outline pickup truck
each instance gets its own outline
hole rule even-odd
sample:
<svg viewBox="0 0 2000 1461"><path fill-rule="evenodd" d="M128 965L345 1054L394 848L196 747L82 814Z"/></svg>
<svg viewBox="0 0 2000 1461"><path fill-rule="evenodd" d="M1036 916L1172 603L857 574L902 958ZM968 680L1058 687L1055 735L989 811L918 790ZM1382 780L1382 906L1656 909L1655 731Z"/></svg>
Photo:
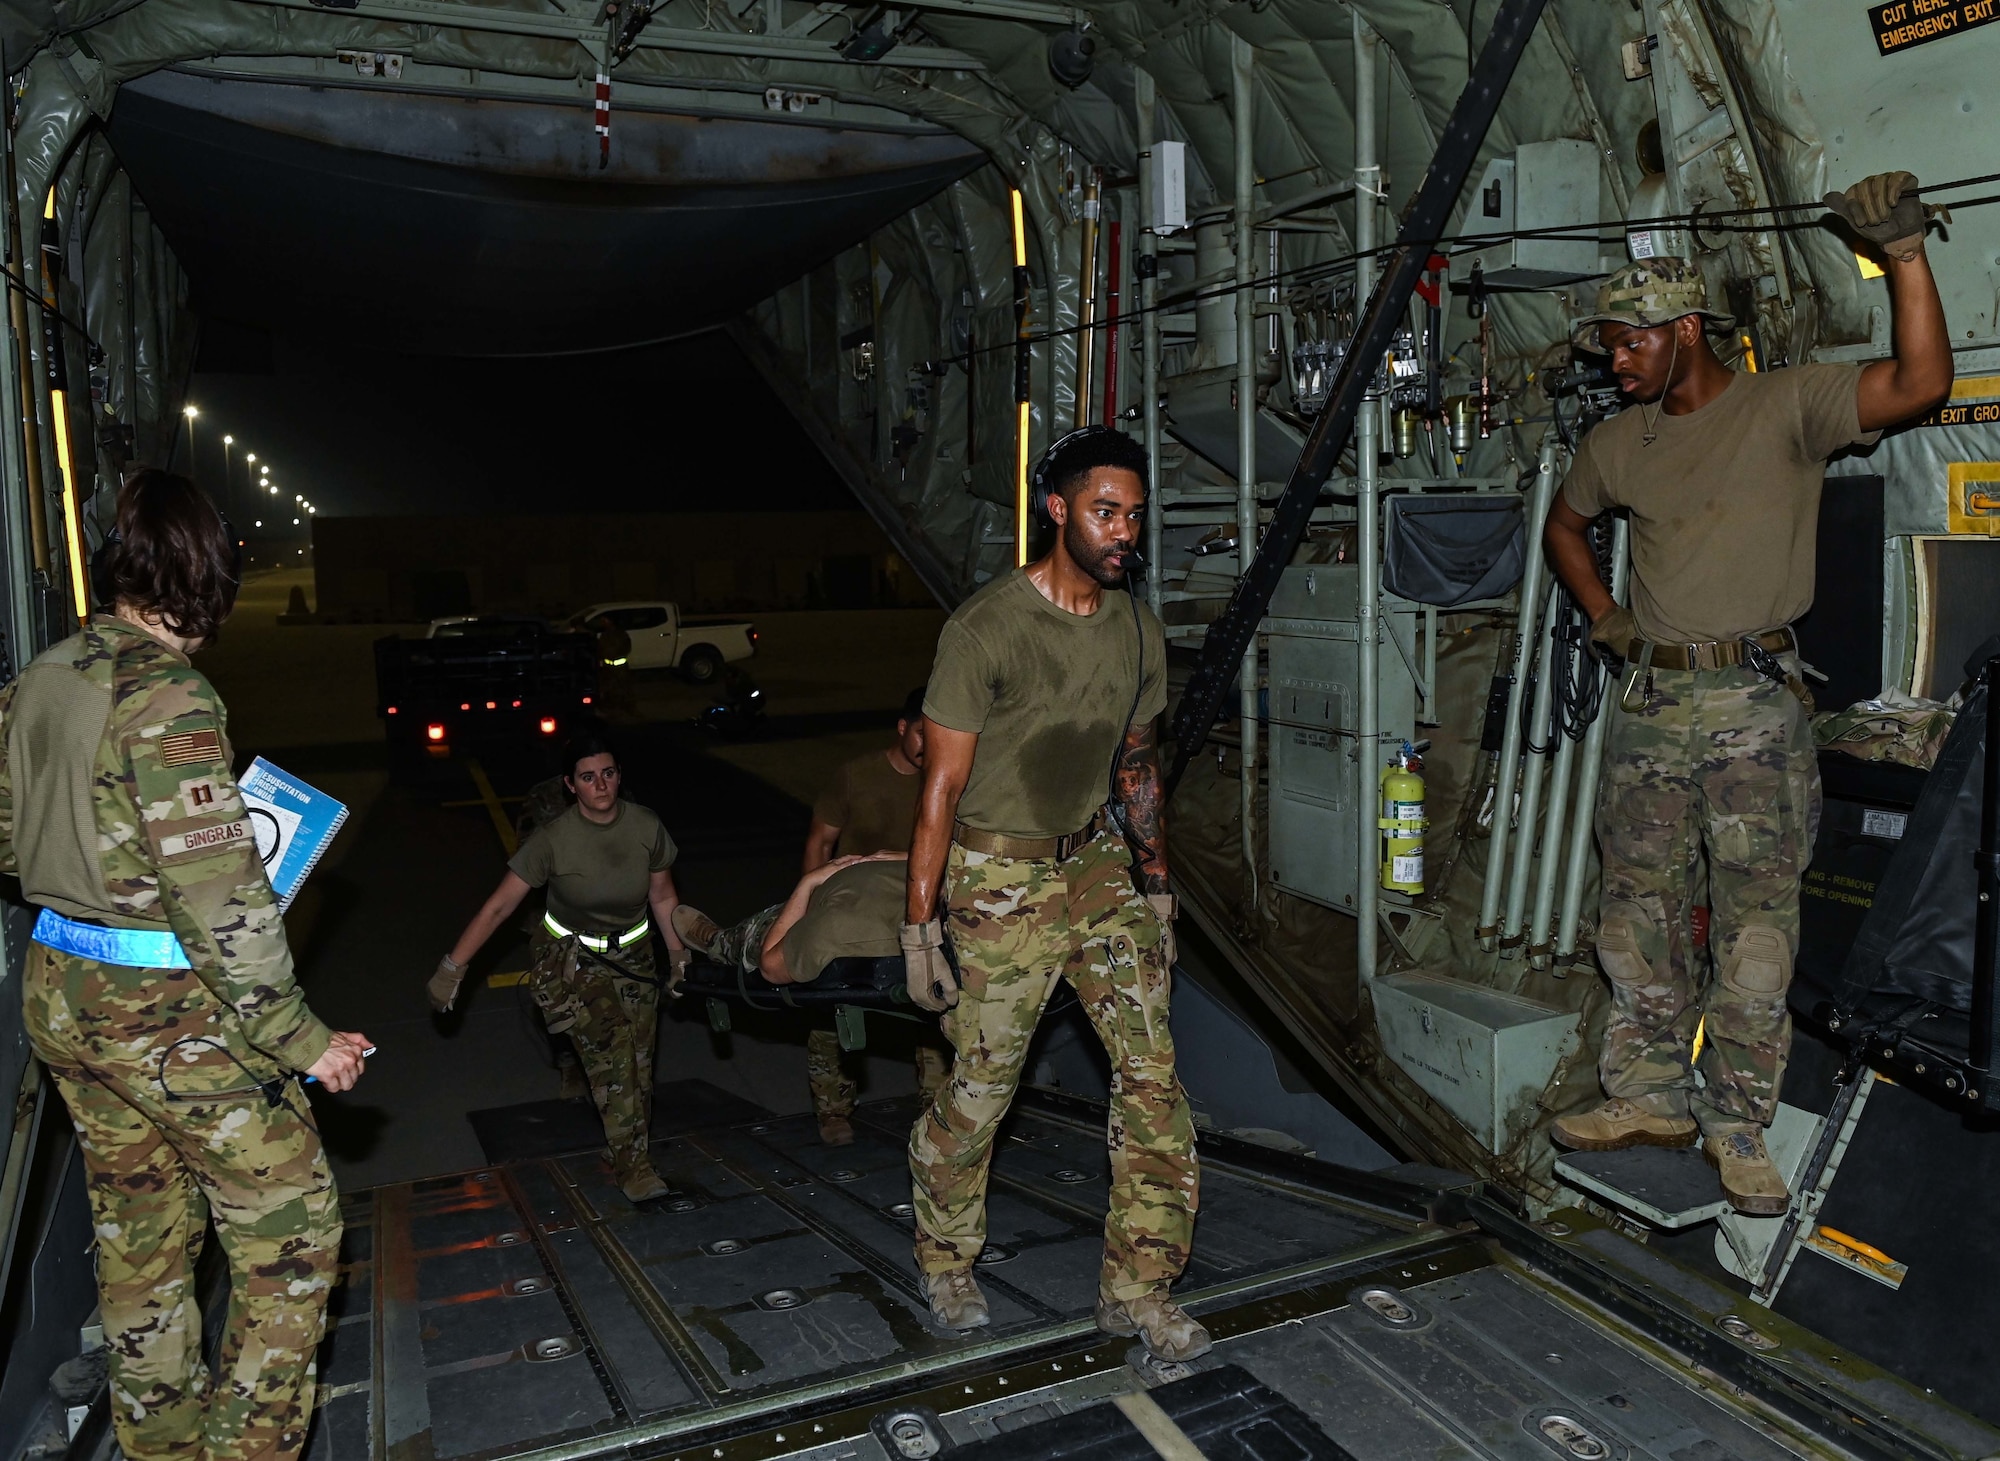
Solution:
<svg viewBox="0 0 2000 1461"><path fill-rule="evenodd" d="M755 654L758 635L752 624L723 617L683 617L675 603L664 601L625 601L591 605L566 621L571 630L582 631L600 616L606 616L632 640L627 667L634 670L675 669L690 683L708 684L720 677L724 664L749 659Z"/></svg>
<svg viewBox="0 0 2000 1461"><path fill-rule="evenodd" d="M550 739L563 734L577 718L590 714L598 692L595 636L555 629L541 619L526 616L480 615L434 619L419 637L387 636L374 643L379 712L391 747L444 749L469 741Z"/></svg>

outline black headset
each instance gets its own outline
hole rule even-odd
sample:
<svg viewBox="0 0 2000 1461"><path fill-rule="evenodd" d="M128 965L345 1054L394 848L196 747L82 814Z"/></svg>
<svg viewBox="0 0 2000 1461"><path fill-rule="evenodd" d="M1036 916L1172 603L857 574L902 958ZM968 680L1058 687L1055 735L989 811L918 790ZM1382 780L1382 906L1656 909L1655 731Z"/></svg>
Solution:
<svg viewBox="0 0 2000 1461"><path fill-rule="evenodd" d="M1030 514L1033 519L1045 527L1054 527L1053 520L1048 511L1048 502L1054 491L1054 469L1061 454L1073 443L1087 438L1107 434L1114 429L1101 425L1091 425L1066 433L1047 448L1036 465L1030 479Z"/></svg>

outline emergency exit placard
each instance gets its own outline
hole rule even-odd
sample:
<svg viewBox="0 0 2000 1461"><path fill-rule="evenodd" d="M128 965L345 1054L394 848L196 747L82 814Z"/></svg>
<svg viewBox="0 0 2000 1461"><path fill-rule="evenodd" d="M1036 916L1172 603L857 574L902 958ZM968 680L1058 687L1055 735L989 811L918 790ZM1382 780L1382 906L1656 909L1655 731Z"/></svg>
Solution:
<svg viewBox="0 0 2000 1461"><path fill-rule="evenodd" d="M1914 46L1946 38L2000 19L2000 0L1894 0L1890 3L1870 7L1869 13L1879 51L1885 56Z"/></svg>

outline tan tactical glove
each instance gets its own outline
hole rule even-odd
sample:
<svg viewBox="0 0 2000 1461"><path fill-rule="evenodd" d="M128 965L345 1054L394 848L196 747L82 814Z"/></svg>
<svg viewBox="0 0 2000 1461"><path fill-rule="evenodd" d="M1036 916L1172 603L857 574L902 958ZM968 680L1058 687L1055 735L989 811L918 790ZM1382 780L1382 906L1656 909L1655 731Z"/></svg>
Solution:
<svg viewBox="0 0 2000 1461"><path fill-rule="evenodd" d="M439 962L437 968L426 984L426 988L431 1006L436 1013L445 1013L452 1009L465 972L464 967L455 963L448 953Z"/></svg>
<svg viewBox="0 0 2000 1461"><path fill-rule="evenodd" d="M1921 248L1928 219L1941 216L1949 223L1949 210L1924 204L1914 195L1920 183L1914 175L1904 170L1869 176L1843 192L1828 192L1821 200L1828 209L1841 217L1855 233L1882 248L1888 255L1905 262L1913 259Z"/></svg>
<svg viewBox="0 0 2000 1461"><path fill-rule="evenodd" d="M1628 655L1631 643L1640 637L1635 619L1625 606L1614 603L1592 622L1589 637L1591 642L1621 659Z"/></svg>
<svg viewBox="0 0 2000 1461"><path fill-rule="evenodd" d="M956 1005L960 999L958 985L945 952L942 921L932 920L921 924L902 924L899 938L904 954L907 993L914 1003L927 1011L940 1013Z"/></svg>
<svg viewBox="0 0 2000 1461"><path fill-rule="evenodd" d="M1145 895L1147 902L1159 918L1163 929L1163 949L1169 971L1177 964L1177 941L1174 930L1174 921L1177 915L1177 898L1171 893Z"/></svg>
<svg viewBox="0 0 2000 1461"><path fill-rule="evenodd" d="M693 957L693 951L686 947L668 950L668 958L670 973L666 988L669 998L680 998L680 986L684 982Z"/></svg>

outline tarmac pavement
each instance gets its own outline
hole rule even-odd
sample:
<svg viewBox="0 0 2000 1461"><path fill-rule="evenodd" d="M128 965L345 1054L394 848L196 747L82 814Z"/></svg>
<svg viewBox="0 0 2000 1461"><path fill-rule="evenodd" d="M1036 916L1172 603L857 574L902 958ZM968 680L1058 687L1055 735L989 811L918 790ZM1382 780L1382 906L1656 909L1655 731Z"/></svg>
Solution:
<svg viewBox="0 0 2000 1461"><path fill-rule="evenodd" d="M393 776L374 712L371 641L394 626L277 626L290 586L309 574L253 575L220 644L199 659L230 709L230 731L239 766L258 753L349 804L350 819L286 918L296 960L312 1007L337 1028L364 1030L379 1049L354 1092L312 1095L339 1181L353 1189L466 1169L485 1162L464 1112L555 1097L558 1088L547 1039L523 987L505 977L525 967L525 937L505 929L476 960L456 1011L441 1018L429 1013L422 984L504 870L506 851L496 821L512 822L518 796L555 769L552 746L484 747L474 753L494 797L485 799L464 755L421 765L414 775ZM753 666L772 716L756 740L723 744L689 720L712 696L670 680L640 679L636 717L616 726L631 796L659 812L682 850L674 872L683 898L726 922L783 897L796 877L812 789L844 757L888 740L902 695L926 676L939 612L895 610L756 617L764 638ZM697 1078L782 1114L809 1109L802 1050L812 1016L732 1010L732 1034L713 1036L702 1007L671 1006L661 1021L656 1076L662 1081ZM870 1051L854 1062L867 1099L910 1091L909 1036L894 1022L870 1022Z"/></svg>

